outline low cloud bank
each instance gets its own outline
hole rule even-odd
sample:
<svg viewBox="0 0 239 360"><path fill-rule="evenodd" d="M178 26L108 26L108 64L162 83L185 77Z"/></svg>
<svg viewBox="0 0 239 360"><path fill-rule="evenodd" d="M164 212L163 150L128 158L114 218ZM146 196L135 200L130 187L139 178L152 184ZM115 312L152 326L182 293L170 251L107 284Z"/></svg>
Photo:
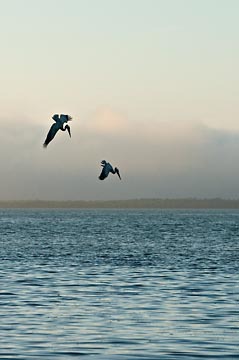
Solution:
<svg viewBox="0 0 239 360"><path fill-rule="evenodd" d="M237 166L239 154L239 133L210 128L203 123L179 121L175 122L164 121L140 122L105 107L97 111L85 120L73 120L71 124L72 130L72 139L69 139L66 132L60 132L46 150L41 148L52 121L46 121L40 125L24 119L1 120L0 147L1 180L0 199L11 199L98 200L135 198L194 197L208 197L237 198L239 193L239 171ZM120 168L122 176L121 183L116 177L112 176L102 182L97 179L100 171L100 162L104 158Z"/></svg>

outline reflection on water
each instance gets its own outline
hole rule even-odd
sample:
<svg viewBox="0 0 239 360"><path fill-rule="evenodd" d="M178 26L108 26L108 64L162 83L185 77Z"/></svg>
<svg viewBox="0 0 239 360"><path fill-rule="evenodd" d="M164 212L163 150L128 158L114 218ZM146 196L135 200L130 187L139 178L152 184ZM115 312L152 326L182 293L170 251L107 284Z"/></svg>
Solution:
<svg viewBox="0 0 239 360"><path fill-rule="evenodd" d="M119 360L144 359L233 359L238 356L239 300L239 236L238 230L239 211L196 211L64 210L0 210L1 239L0 244L0 340L0 359L67 359L76 358L84 355L84 359L115 359Z"/></svg>

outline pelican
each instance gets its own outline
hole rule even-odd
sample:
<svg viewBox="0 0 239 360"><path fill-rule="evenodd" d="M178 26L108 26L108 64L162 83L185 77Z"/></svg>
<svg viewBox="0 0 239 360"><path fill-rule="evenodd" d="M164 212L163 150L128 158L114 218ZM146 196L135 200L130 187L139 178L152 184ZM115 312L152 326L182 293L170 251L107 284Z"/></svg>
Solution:
<svg viewBox="0 0 239 360"><path fill-rule="evenodd" d="M99 177L100 180L103 180L110 174L108 173L117 174L120 180L121 180L121 175L120 177L119 169L116 167L113 169L112 165L104 160L101 161L101 166L103 167L102 171Z"/></svg>
<svg viewBox="0 0 239 360"><path fill-rule="evenodd" d="M71 120L73 118L68 115L61 114L60 116L57 114L55 114L52 118L55 122L51 127L48 133L45 141L43 145L46 149L47 146L52 140L55 136L59 129L60 130L64 131L66 130L68 131L70 138L71 136L70 126L66 124L64 128L63 126L65 122L66 123Z"/></svg>

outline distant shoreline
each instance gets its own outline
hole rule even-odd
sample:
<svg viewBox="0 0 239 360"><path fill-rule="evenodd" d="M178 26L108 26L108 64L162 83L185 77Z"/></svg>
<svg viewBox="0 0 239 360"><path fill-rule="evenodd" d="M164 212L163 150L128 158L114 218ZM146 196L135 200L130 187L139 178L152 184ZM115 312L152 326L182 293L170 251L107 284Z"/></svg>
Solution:
<svg viewBox="0 0 239 360"><path fill-rule="evenodd" d="M52 201L38 200L16 201L0 201L0 208L48 208L50 209L59 208L68 209L66 208L81 209L107 208L124 209L239 209L239 199L232 200L216 198L212 199L202 199L186 198L184 199L137 199L121 200L89 201L78 200L74 201Z"/></svg>

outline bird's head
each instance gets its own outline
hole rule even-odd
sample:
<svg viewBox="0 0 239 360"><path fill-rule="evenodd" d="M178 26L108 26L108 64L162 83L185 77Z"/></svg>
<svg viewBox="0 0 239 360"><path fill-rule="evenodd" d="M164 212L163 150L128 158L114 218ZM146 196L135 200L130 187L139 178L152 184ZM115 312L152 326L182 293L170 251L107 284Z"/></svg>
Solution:
<svg viewBox="0 0 239 360"><path fill-rule="evenodd" d="M101 165L105 165L107 163L106 160L102 160L101 163Z"/></svg>

